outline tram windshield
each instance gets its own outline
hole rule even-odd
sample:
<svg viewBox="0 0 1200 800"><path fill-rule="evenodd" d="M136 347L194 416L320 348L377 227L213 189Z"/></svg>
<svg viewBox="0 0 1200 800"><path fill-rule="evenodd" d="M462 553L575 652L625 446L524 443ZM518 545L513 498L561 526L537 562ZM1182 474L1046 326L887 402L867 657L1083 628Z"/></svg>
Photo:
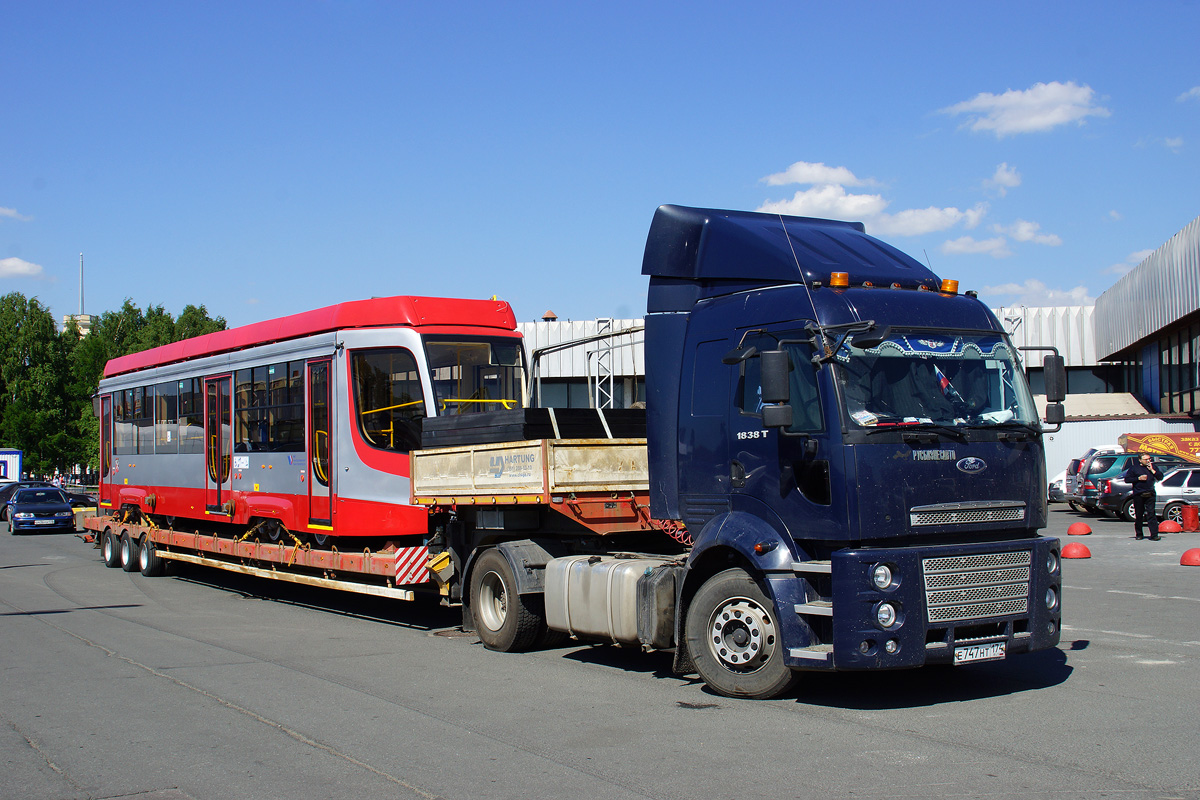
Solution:
<svg viewBox="0 0 1200 800"><path fill-rule="evenodd" d="M1012 345L997 334L918 332L891 333L875 345L860 349L847 340L836 354L837 372L848 419L861 428L928 424L959 427L989 427L1009 424L1038 427L1038 415Z"/></svg>
<svg viewBox="0 0 1200 800"><path fill-rule="evenodd" d="M425 344L433 388L437 415L453 415L521 408L523 403L525 377L523 351L520 339L477 339L462 337L451 339L426 338Z"/></svg>

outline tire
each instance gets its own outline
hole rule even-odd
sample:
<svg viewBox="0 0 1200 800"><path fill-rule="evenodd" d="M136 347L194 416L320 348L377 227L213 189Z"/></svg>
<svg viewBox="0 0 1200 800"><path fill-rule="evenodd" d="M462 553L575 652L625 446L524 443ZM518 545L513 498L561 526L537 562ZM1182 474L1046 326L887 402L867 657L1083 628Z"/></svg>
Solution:
<svg viewBox="0 0 1200 800"><path fill-rule="evenodd" d="M120 548L117 534L107 528L101 535L101 551L103 560L106 566L110 568L115 568L121 565L120 558Z"/></svg>
<svg viewBox="0 0 1200 800"><path fill-rule="evenodd" d="M120 548L120 561L122 569L126 572L136 572L139 568L139 556L137 544L127 531L123 531L121 535L119 544Z"/></svg>
<svg viewBox="0 0 1200 800"><path fill-rule="evenodd" d="M157 577L165 574L165 561L157 553L154 542L145 537L140 543L138 561L139 570L144 577Z"/></svg>
<svg viewBox="0 0 1200 800"><path fill-rule="evenodd" d="M700 676L713 691L728 697L756 699L770 699L793 687L799 676L783 663L784 649L773 604L751 576L741 569L728 569L708 579L693 598L684 625L689 652Z"/></svg>
<svg viewBox="0 0 1200 800"><path fill-rule="evenodd" d="M278 520L265 520L263 526L264 534L271 543L278 543L282 537L282 526Z"/></svg>
<svg viewBox="0 0 1200 800"><path fill-rule="evenodd" d="M1182 511L1183 503L1177 502L1172 502L1165 505L1162 517L1163 521L1172 521L1182 525Z"/></svg>
<svg viewBox="0 0 1200 800"><path fill-rule="evenodd" d="M505 652L521 652L531 648L547 628L539 601L540 596L518 594L516 580L508 561L500 551L493 548L480 555L472 571L470 586L471 612L477 634L482 643L489 649Z"/></svg>
<svg viewBox="0 0 1200 800"><path fill-rule="evenodd" d="M1071 511L1077 512L1080 510L1079 509L1074 502L1072 502L1068 501L1068 505Z"/></svg>
<svg viewBox="0 0 1200 800"><path fill-rule="evenodd" d="M1136 517L1136 513L1134 500L1131 498L1122 505L1120 512L1120 517L1129 523L1135 522Z"/></svg>

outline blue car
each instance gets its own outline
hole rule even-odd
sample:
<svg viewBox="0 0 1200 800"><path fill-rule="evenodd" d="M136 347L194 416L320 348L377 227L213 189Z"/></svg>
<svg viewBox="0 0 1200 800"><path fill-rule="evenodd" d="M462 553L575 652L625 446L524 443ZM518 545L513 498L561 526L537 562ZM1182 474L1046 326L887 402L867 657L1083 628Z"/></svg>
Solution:
<svg viewBox="0 0 1200 800"><path fill-rule="evenodd" d="M6 506L6 514L10 523L10 533L14 534L38 531L71 532L75 531L75 515L66 494L63 490L52 487L34 487L20 489L13 493Z"/></svg>

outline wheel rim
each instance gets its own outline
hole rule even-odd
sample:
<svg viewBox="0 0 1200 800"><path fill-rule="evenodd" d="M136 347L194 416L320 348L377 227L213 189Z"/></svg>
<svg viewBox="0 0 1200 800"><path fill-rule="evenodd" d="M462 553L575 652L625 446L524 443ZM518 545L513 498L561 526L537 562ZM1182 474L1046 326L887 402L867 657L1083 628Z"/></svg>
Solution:
<svg viewBox="0 0 1200 800"><path fill-rule="evenodd" d="M1166 514L1167 519L1182 525L1182 507L1177 505L1172 505L1167 509Z"/></svg>
<svg viewBox="0 0 1200 800"><path fill-rule="evenodd" d="M496 571L489 571L482 578L479 591L479 613L480 621L493 631L499 631L503 626L507 617L507 595L502 577Z"/></svg>
<svg viewBox="0 0 1200 800"><path fill-rule="evenodd" d="M123 537L121 544L121 558L123 563L128 564L131 560L131 542L128 537Z"/></svg>
<svg viewBox="0 0 1200 800"><path fill-rule="evenodd" d="M103 547L102 554L103 557L106 562L111 562L113 559L113 544L111 535L106 533L103 538L102 547Z"/></svg>
<svg viewBox="0 0 1200 800"><path fill-rule="evenodd" d="M268 539L272 542L277 542L281 537L281 527L278 522L267 522L265 530Z"/></svg>
<svg viewBox="0 0 1200 800"><path fill-rule="evenodd" d="M139 552L139 566L142 571L147 571L149 567L150 555L150 549L148 543L144 543Z"/></svg>
<svg viewBox="0 0 1200 800"><path fill-rule="evenodd" d="M709 645L713 655L727 669L739 672L752 672L762 667L773 655L777 640L775 626L768 611L752 599L745 597L735 597L727 600L714 611L709 622Z"/></svg>

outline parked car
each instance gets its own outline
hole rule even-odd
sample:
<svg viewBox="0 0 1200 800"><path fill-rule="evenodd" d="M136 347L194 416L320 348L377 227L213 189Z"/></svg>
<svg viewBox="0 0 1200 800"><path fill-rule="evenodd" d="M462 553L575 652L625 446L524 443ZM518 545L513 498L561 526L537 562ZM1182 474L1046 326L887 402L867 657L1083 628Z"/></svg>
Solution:
<svg viewBox="0 0 1200 800"><path fill-rule="evenodd" d="M1101 488L1105 480L1117 478L1123 473L1130 463L1140 457L1138 453L1098 454L1093 455L1086 463L1082 470L1084 478L1079 495L1079 503L1089 513L1097 514L1103 511L1099 504ZM1151 460L1157 468L1165 472L1188 462L1179 456L1161 455L1154 455Z"/></svg>
<svg viewBox="0 0 1200 800"><path fill-rule="evenodd" d="M1132 486L1118 477L1113 477L1100 482L1100 492L1096 506L1101 510L1131 523L1135 520L1134 500Z"/></svg>
<svg viewBox="0 0 1200 800"><path fill-rule="evenodd" d="M1123 452L1123 448L1115 445L1106 445L1098 447L1090 448L1083 456L1070 462L1067 469L1064 488L1065 498L1072 510L1079 511L1085 510L1082 501L1082 490L1085 477L1085 470L1088 460L1098 454L1114 454Z"/></svg>
<svg viewBox="0 0 1200 800"><path fill-rule="evenodd" d="M75 514L64 491L52 486L18 488L13 493L5 506L10 522L10 534L14 534L37 531L75 531Z"/></svg>
<svg viewBox="0 0 1200 800"><path fill-rule="evenodd" d="M1065 488L1066 472L1065 470L1054 477L1048 484L1048 502L1052 503L1065 502Z"/></svg>
<svg viewBox="0 0 1200 800"><path fill-rule="evenodd" d="M0 520L8 521L8 502L16 491L23 488L49 487L54 488L52 483L44 481L20 481L0 485ZM71 492L62 489L66 495L69 503L73 508L84 507L97 507L97 498L88 494Z"/></svg>
<svg viewBox="0 0 1200 800"><path fill-rule="evenodd" d="M1200 466L1188 466L1175 469L1166 475L1156 486L1156 497L1155 512L1159 519L1172 521L1182 524L1182 509L1185 504L1200 504Z"/></svg>

